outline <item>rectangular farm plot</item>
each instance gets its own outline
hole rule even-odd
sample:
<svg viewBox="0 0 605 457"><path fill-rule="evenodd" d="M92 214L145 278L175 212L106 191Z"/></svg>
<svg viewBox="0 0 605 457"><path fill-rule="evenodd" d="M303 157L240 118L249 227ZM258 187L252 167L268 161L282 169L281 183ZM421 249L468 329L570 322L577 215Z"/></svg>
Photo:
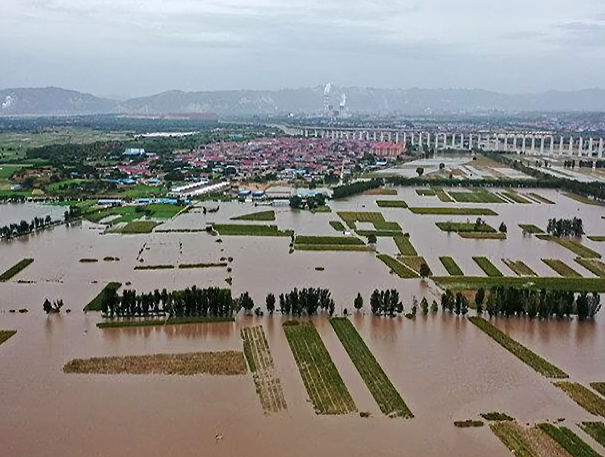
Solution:
<svg viewBox="0 0 605 457"><path fill-rule="evenodd" d="M503 263L504 263L518 276L537 276L537 274L528 266L524 262L519 260L515 261L508 259L502 259Z"/></svg>
<svg viewBox="0 0 605 457"><path fill-rule="evenodd" d="M385 254L377 255L377 258L387 265L390 269L393 272L399 276L404 279L412 279L420 277L416 272L397 260Z"/></svg>
<svg viewBox="0 0 605 457"><path fill-rule="evenodd" d="M347 318L332 318L330 322L338 337L373 397L379 406L382 413L390 417L397 417L410 418L414 416L397 390L393 385L356 329Z"/></svg>
<svg viewBox="0 0 605 457"><path fill-rule="evenodd" d="M313 404L316 414L335 415L348 414L357 410L353 400L319 334L313 323L304 323L293 322L284 324L283 328L308 394Z"/></svg>
<svg viewBox="0 0 605 457"><path fill-rule="evenodd" d="M582 266L597 276L601 277L605 277L605 264L601 261L597 259L576 258L575 261Z"/></svg>
<svg viewBox="0 0 605 457"><path fill-rule="evenodd" d="M465 233L497 233L497 231L492 227L484 222L476 223L467 223L453 222L447 221L449 222L437 222L436 224L439 229L446 232Z"/></svg>
<svg viewBox="0 0 605 457"><path fill-rule="evenodd" d="M362 240L356 237L348 236L336 237L338 236L298 236L295 240L294 248L297 250L308 251L372 251L371 247L366 245Z"/></svg>
<svg viewBox="0 0 605 457"><path fill-rule="evenodd" d="M377 200L376 203L379 207L384 208L402 208L404 209L408 207L407 203L405 201L401 200Z"/></svg>
<svg viewBox="0 0 605 457"><path fill-rule="evenodd" d="M576 271L570 267L562 261L557 259L542 259L543 262L562 277L571 278L581 278L582 276Z"/></svg>
<svg viewBox="0 0 605 457"><path fill-rule="evenodd" d="M463 276L464 274L460 267L459 266L452 257L443 256L439 258L441 262L449 274L453 276Z"/></svg>
<svg viewBox="0 0 605 457"><path fill-rule="evenodd" d="M279 378L277 374L265 334L261 326L242 328L241 335L243 340L244 354L253 377L254 384L262 406L265 413L276 413L281 411L287 409L286 402Z"/></svg>
<svg viewBox="0 0 605 457"><path fill-rule="evenodd" d="M390 222L386 221L381 213L377 212L338 212L338 214L348 227L353 230L357 230L356 223L361 222L372 223L376 231L392 231L394 232L401 231L401 228L397 222Z"/></svg>
<svg viewBox="0 0 605 457"><path fill-rule="evenodd" d="M466 191L450 191L449 194L456 202L463 203L508 203L499 197L495 194L483 189L479 190L470 192Z"/></svg>
<svg viewBox="0 0 605 457"><path fill-rule="evenodd" d="M401 255L406 256L416 256L418 255L416 250L412 244L408 236L394 236L394 241L400 251Z"/></svg>
<svg viewBox="0 0 605 457"><path fill-rule="evenodd" d="M499 214L488 208L461 208L451 207L453 208L445 207L410 207L409 209L412 213L422 215L449 215L472 216L496 216Z"/></svg>
<svg viewBox="0 0 605 457"><path fill-rule="evenodd" d="M492 277L501 277L504 275L497 268L488 258L484 257L473 257L473 259L477 264L484 272L487 276Z"/></svg>
<svg viewBox="0 0 605 457"><path fill-rule="evenodd" d="M597 252L589 248L578 241L571 239L562 238L549 235L537 235L537 239L538 238L545 241L552 241L569 250L575 253L580 257L587 258L601 258L601 255Z"/></svg>

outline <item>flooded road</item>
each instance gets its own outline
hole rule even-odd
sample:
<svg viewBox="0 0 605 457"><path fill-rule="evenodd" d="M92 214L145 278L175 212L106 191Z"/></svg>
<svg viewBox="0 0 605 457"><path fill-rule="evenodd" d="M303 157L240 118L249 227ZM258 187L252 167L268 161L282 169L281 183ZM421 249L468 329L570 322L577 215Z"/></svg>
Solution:
<svg viewBox="0 0 605 457"><path fill-rule="evenodd" d="M23 258L32 257L36 261L8 283L0 283L0 328L19 332L0 347L0 457L95 456L262 456L269 455L390 456L395 455L503 457L511 454L486 428L463 430L455 428L452 421L475 418L481 412L503 411L524 423L564 417L574 422L593 419L550 383L508 353L467 320L440 313L410 320L371 317L368 308L369 294L376 288L397 288L408 312L413 297L437 298L440 292L419 280L400 280L369 252L289 252L290 238L222 237L223 243L205 233L156 233L130 236L102 235L98 226L86 222L70 227L61 226L36 235L0 244L0 271L6 270ZM118 281L144 292L159 288L178 289L193 285L227 287L227 277L233 277L233 295L249 290L257 306L264 306L265 295L307 286L330 288L338 314L351 306L358 291L365 299L365 308L349 317L415 415L411 420L384 418L324 315L313 319L358 408L372 417L315 415L282 328L283 316L239 317L236 323L101 330L95 327L101 316L81 310L110 281ZM362 196L331 204L333 214L296 212L278 207L276 225L306 235L337 235L328 222L339 219L335 211L380 211L388 221L397 221L437 275L446 274L437 257L451 255L467 274L482 275L471 256L487 255L505 275L514 275L499 259L523 260L540 275L555 276L539 259L559 258L587 277L594 276L574 262L575 255L557 245L522 235L517 223L532 223L545 228L548 218L581 215L588 235L605 235L602 208L585 206L553 191L536 191L558 204L455 204L461 206L493 208L500 215L484 218L494 227L505 221L509 238L505 241L473 241L440 232L434 221L466 221L467 217L413 215L409 210L377 208L376 199L403 199L411 206L454 206L403 187L397 197ZM102 376L64 374L61 367L72 358L242 349L240 327L263 324L289 409L283 414L264 416L251 376L219 377ZM557 365L581 382L605 381L603 315L595 322L496 320L491 322ZM168 222L161 228L205 228L206 222L227 223L230 217L264 209L238 203L221 204L218 214L190 213ZM230 274L225 268L179 270L135 271L137 265L217 262L222 257L233 257ZM72 313L47 317L42 311L42 300L62 298ZM391 238L380 238L377 250L394 256L398 251ZM605 246L585 239L583 243L605 255ZM97 258L98 263L82 264L82 258ZM27 307L29 314L8 312ZM103 261L111 255L120 261Z"/></svg>

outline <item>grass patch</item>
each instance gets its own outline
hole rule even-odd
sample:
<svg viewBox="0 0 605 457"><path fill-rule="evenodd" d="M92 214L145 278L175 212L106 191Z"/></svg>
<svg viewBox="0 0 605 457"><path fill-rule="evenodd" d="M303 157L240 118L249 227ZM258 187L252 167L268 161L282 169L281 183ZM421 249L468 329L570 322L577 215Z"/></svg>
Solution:
<svg viewBox="0 0 605 457"><path fill-rule="evenodd" d="M470 232L462 232L457 234L458 236L465 239L473 239L496 240L506 240L508 236L504 233L496 233L474 232L476 233Z"/></svg>
<svg viewBox="0 0 605 457"><path fill-rule="evenodd" d="M414 214L427 215L449 215L472 216L496 216L499 214L489 208L458 208L436 207L412 207L408 209Z"/></svg>
<svg viewBox="0 0 605 457"><path fill-rule="evenodd" d="M393 196L397 195L397 189L391 188L378 188L374 189L370 189L362 193L365 195L378 195L389 196Z"/></svg>
<svg viewBox="0 0 605 457"><path fill-rule="evenodd" d="M523 204L531 204L531 201L523 197L516 192L512 191L503 191L502 194L516 203Z"/></svg>
<svg viewBox="0 0 605 457"><path fill-rule="evenodd" d="M441 262L449 274L453 276L463 276L464 274L460 267L458 265L454 260L452 257L444 256L439 258Z"/></svg>
<svg viewBox="0 0 605 457"><path fill-rule="evenodd" d="M359 236L368 238L371 234L377 237L393 237L402 236L402 231L376 230L356 230L356 234Z"/></svg>
<svg viewBox="0 0 605 457"><path fill-rule="evenodd" d="M441 202L454 202L455 200L448 195L442 188L432 188L435 192L435 194Z"/></svg>
<svg viewBox="0 0 605 457"><path fill-rule="evenodd" d="M361 239L354 237L341 237L319 236L298 236L295 240L294 248L297 250L310 251L370 251L374 250L370 246L366 246Z"/></svg>
<svg viewBox="0 0 605 457"><path fill-rule="evenodd" d="M600 394L604 396L605 396L605 382L592 382L594 383L590 383L590 386Z"/></svg>
<svg viewBox="0 0 605 457"><path fill-rule="evenodd" d="M295 244L310 245L366 245L361 239L355 237L345 236L341 237L323 236L297 236L295 240Z"/></svg>
<svg viewBox="0 0 605 457"><path fill-rule="evenodd" d="M447 222L437 222L436 225L439 229L446 232L467 233L498 233L495 229L487 224L483 223L481 224L469 223L453 222L449 221Z"/></svg>
<svg viewBox="0 0 605 457"><path fill-rule="evenodd" d="M547 204L554 204L556 203L536 193L528 193L528 195L534 198L542 203Z"/></svg>
<svg viewBox="0 0 605 457"><path fill-rule="evenodd" d="M81 263L97 263L98 261L98 259L94 258L83 258L78 261Z"/></svg>
<svg viewBox="0 0 605 457"><path fill-rule="evenodd" d="M117 257L109 256L103 258L103 261L108 262L120 261L121 260Z"/></svg>
<svg viewBox="0 0 605 457"><path fill-rule="evenodd" d="M153 230L158 224L157 222L149 221L132 221L122 228L112 233L119 233L124 235L139 234L147 234L153 232Z"/></svg>
<svg viewBox="0 0 605 457"><path fill-rule="evenodd" d="M570 454L574 457L600 457L600 454L595 451L579 437L567 427L558 427L552 424L542 423L537 426L555 441Z"/></svg>
<svg viewBox="0 0 605 457"><path fill-rule="evenodd" d="M442 277L433 277L434 282L442 287L454 290L477 290L481 288L487 289L500 286L507 287L524 287L538 290L542 289L568 291L575 292L582 291L589 292L605 293L605 278L571 278L549 277L524 278L518 277L489 277L467 276L462 277L450 276L444 276Z"/></svg>
<svg viewBox="0 0 605 457"><path fill-rule="evenodd" d="M353 412L357 409L351 396L313 323L299 323L295 325L283 325L286 336L302 378L303 382L317 414L347 414Z"/></svg>
<svg viewBox="0 0 605 457"><path fill-rule="evenodd" d="M479 317L469 317L469 320L495 341L523 362L532 368L537 372L542 375L549 378L567 378L568 376L564 371L550 363L540 356L524 346L500 330L484 319Z"/></svg>
<svg viewBox="0 0 605 457"><path fill-rule="evenodd" d="M497 421L513 421L514 419L510 416L504 413L498 412L490 412L488 413L484 413L479 415L485 419L485 420L494 422Z"/></svg>
<svg viewBox="0 0 605 457"><path fill-rule="evenodd" d="M592 241L599 242L605 242L605 236L588 236L587 238Z"/></svg>
<svg viewBox="0 0 605 457"><path fill-rule="evenodd" d="M466 420L462 421L456 421L454 422L454 426L460 428L469 428L482 427L484 426L484 422L480 420Z"/></svg>
<svg viewBox="0 0 605 457"><path fill-rule="evenodd" d="M173 269L176 267L173 265L139 265L134 267L135 270L164 270Z"/></svg>
<svg viewBox="0 0 605 457"><path fill-rule="evenodd" d="M379 406L382 413L390 417L398 417L411 418L413 415L401 396L393 385L356 329L347 318L332 318L330 322L345 349L373 397Z"/></svg>
<svg viewBox="0 0 605 457"><path fill-rule="evenodd" d="M563 277L570 278L581 278L582 276L576 271L570 267L562 261L557 259L542 259L542 261L558 274Z"/></svg>
<svg viewBox="0 0 605 457"><path fill-rule="evenodd" d="M436 196L436 194L435 190L430 188L425 188L427 189L416 189L416 191L417 195L422 196Z"/></svg>
<svg viewBox="0 0 605 457"><path fill-rule="evenodd" d="M119 328L142 327L174 325L200 324L233 322L236 320L232 317L181 317L183 318L159 319L147 319L135 320L131 319L125 320L110 321L97 324L97 327L102 329Z"/></svg>
<svg viewBox="0 0 605 457"><path fill-rule="evenodd" d="M406 202L402 200L377 200L376 203L379 207L384 208L407 208L408 206Z"/></svg>
<svg viewBox="0 0 605 457"><path fill-rule="evenodd" d="M4 343L5 342L17 333L17 331L0 331L0 344Z"/></svg>
<svg viewBox="0 0 605 457"><path fill-rule="evenodd" d="M240 329L243 342L244 354L249 366L261 404L265 413L276 413L287 409L285 398L274 364L273 360L262 325Z"/></svg>
<svg viewBox="0 0 605 457"><path fill-rule="evenodd" d="M400 251L401 255L406 256L417 256L418 254L416 250L411 243L410 238L405 236L395 236L394 241Z"/></svg>
<svg viewBox="0 0 605 457"><path fill-rule="evenodd" d="M409 257L402 257L399 261L419 275L420 273L420 268L422 264L428 264L424 258L420 256L413 256Z"/></svg>
<svg viewBox="0 0 605 457"><path fill-rule="evenodd" d="M27 258L20 261L1 275L0 276L0 282L6 282L14 277L26 268L32 263L33 263L35 259Z"/></svg>
<svg viewBox="0 0 605 457"><path fill-rule="evenodd" d="M544 231L540 228L535 225L531 224L520 224L518 225L522 230L523 232L531 234L544 234Z"/></svg>
<svg viewBox="0 0 605 457"><path fill-rule="evenodd" d="M314 208L310 211L313 213L331 213L332 211L332 209L327 205L323 205Z"/></svg>
<svg viewBox="0 0 605 457"><path fill-rule="evenodd" d="M605 447L605 425L601 422L584 422L578 425L580 428L602 446Z"/></svg>
<svg viewBox="0 0 605 457"><path fill-rule="evenodd" d="M275 221L275 212L271 210L269 211L263 211L235 217L230 218L231 220L254 221Z"/></svg>
<svg viewBox="0 0 605 457"><path fill-rule="evenodd" d="M419 276L416 272L409 268L405 265L393 258L385 254L377 255L377 258L387 265L390 269L392 271L399 276L404 279L409 279L418 278Z"/></svg>
<svg viewBox="0 0 605 457"><path fill-rule="evenodd" d="M572 251L580 257L587 258L601 258L601 255L597 252L585 246L578 241L574 240L547 235L536 235L539 239L547 241L552 241L567 249Z"/></svg>
<svg viewBox="0 0 605 457"><path fill-rule="evenodd" d="M342 222L338 221L330 221L329 223L331 227L335 230L339 232L343 232L346 230Z"/></svg>
<svg viewBox="0 0 605 457"><path fill-rule="evenodd" d="M523 435L521 428L518 424L511 422L497 422L490 425L491 430L506 447L517 457L540 457L532 448L529 443Z"/></svg>
<svg viewBox="0 0 605 457"><path fill-rule="evenodd" d="M497 268L488 258L484 257L473 257L473 259L478 266L482 269L487 276L492 277L501 277L504 275Z"/></svg>
<svg viewBox="0 0 605 457"><path fill-rule="evenodd" d="M353 230L356 230L356 223L359 222L372 223L377 231L390 231L394 232L401 231L401 228L397 222L387 222L381 213L377 212L338 212L338 214L348 227Z"/></svg>
<svg viewBox="0 0 605 457"><path fill-rule="evenodd" d="M450 191L449 194L456 202L463 203L506 203L505 201L493 193L484 189L481 189L470 192Z"/></svg>
<svg viewBox="0 0 605 457"><path fill-rule="evenodd" d="M579 383L564 381L554 383L554 385L564 391L576 403L590 413L594 415L605 417L605 399L593 392L591 390Z"/></svg>
<svg viewBox="0 0 605 457"><path fill-rule="evenodd" d="M186 264L181 264L177 267L180 269L195 269L216 268L220 268L227 267L229 263L223 262L220 262L216 263L208 263Z"/></svg>
<svg viewBox="0 0 605 457"><path fill-rule="evenodd" d="M596 200L576 194L567 192L562 193L567 197L575 201L585 204L593 206L605 206L605 203L599 200Z"/></svg>
<svg viewBox="0 0 605 457"><path fill-rule="evenodd" d="M576 258L575 261L582 266L590 271L597 276L601 277L605 277L605 264L597 259Z"/></svg>
<svg viewBox="0 0 605 457"><path fill-rule="evenodd" d="M106 294L110 293L110 291L117 291L123 284L119 282L111 282L106 284L99 294L94 298L84 307L84 311L102 311L104 301Z"/></svg>
<svg viewBox="0 0 605 457"><path fill-rule="evenodd" d="M374 250L371 246L361 245L313 245L295 244L294 248L299 251L338 251L361 252L373 252Z"/></svg>
<svg viewBox="0 0 605 457"><path fill-rule="evenodd" d="M534 277L538 275L528 266L524 262L519 260L515 261L508 259L502 259L503 263L504 263L518 276L532 276Z"/></svg>
<svg viewBox="0 0 605 457"><path fill-rule="evenodd" d="M86 359L76 359L67 363L62 370L66 373L89 374L107 374L111 375L126 374L141 375L145 374L178 375L186 376L203 374L214 375L242 375L248 373L243 353L238 351L225 351L223 352L201 352L178 354L159 354L140 356L110 357L101 357Z"/></svg>
<svg viewBox="0 0 605 457"><path fill-rule="evenodd" d="M287 237L291 236L293 232L289 231L280 231L276 225L240 225L218 224L213 227L220 235L227 236L262 236L283 237Z"/></svg>

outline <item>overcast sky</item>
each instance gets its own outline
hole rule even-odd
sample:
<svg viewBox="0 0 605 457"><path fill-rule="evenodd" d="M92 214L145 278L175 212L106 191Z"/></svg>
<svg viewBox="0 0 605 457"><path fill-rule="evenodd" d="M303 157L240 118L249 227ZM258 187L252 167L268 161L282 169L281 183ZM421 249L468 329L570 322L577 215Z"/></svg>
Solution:
<svg viewBox="0 0 605 457"><path fill-rule="evenodd" d="M317 86L332 81L338 86L364 86L394 88L479 88L514 93L556 89L565 90L605 86L605 2L601 0L0 0L0 88L54 85L104 95L140 96L167 90L275 89Z"/></svg>

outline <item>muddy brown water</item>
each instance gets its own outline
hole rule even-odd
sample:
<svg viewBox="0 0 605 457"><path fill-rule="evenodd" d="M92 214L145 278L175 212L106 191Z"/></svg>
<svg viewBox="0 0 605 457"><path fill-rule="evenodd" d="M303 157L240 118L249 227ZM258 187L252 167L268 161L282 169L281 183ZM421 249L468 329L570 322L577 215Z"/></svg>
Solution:
<svg viewBox="0 0 605 457"><path fill-rule="evenodd" d="M367 299L374 288L398 288L408 311L412 295L433 297L439 294L419 280L402 280L388 273L387 268L370 253L288 252L289 238L223 237L223 244L205 233L176 233L127 236L102 235L97 225L86 223L70 227L61 227L0 245L0 270L5 270L26 256L36 258L34 263L8 283L0 283L0 328L18 330L18 334L0 347L0 456L123 456L340 455L505 456L511 454L487 429L459 430L452 421L474 418L478 413L496 410L508 413L524 423L564 417L573 422L595 419L464 319L442 314L395 319L371 317L365 309L350 318L415 415L411 420L391 420L382 415L324 315L313 319L359 410L372 413L368 420L355 415L336 417L318 416L314 413L282 329L283 317L241 317L237 323L100 330L94 325L101 319L96 313L84 313L81 308L110 281L130 282L137 290L176 289L191 285L226 287L225 278L232 275L234 295L248 290L260 306L267 292L279 293L303 286L330 287L339 311L351 305L358 291ZM451 254L466 273L482 275L471 256L486 255L507 275L512 275L500 258L522 260L541 275L554 276L539 258L560 258L586 276L593 276L573 261L574 255L560 246L522 235L517 223L533 223L544 228L549 217L582 216L588 234L605 235L602 208L583 205L552 191L537 190L558 205L469 204L456 206L491 207L501 215L484 218L495 227L505 220L510 234L506 242L465 240L439 231L433 222L446 220L465 221L466 217L412 215L408 210L377 208L375 200L396 197L364 196L330 204L335 211L381 211L387 220L399 222L436 274L446 274L437 257ZM242 349L239 328L258 323L264 326L289 409L283 414L264 416L251 376L227 377L97 376L63 374L62 367L69 360L80 357ZM568 372L575 381L605 381L603 316L595 322L532 322L514 319L493 321L497 326ZM338 219L336 214L293 213L287 208L278 208L276 224L308 235L337 235L327 222ZM165 228L203 228L207 221L226 222L233 216L264 209L231 202L213 214L189 213L165 224ZM225 269L134 271L136 265L212 262L232 255L232 274ZM431 197L418 197L412 189L399 189L399 197L414 206L453 206ZM44 298L62 298L73 313L47 317L40 308ZM394 255L398 252L391 239L379 239L378 250ZM605 255L605 245L584 240L587 245ZM99 258L98 264L81 264L80 258ZM120 257L120 262L103 262L105 256ZM27 315L7 312L28 307Z"/></svg>

